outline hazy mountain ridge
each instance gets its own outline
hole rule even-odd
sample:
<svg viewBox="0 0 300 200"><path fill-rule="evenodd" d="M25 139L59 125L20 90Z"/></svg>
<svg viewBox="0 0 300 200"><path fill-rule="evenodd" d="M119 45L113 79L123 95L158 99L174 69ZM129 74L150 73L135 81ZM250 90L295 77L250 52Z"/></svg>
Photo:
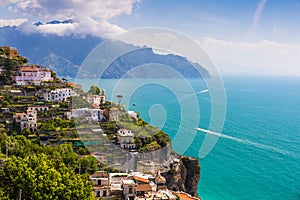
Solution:
<svg viewBox="0 0 300 200"><path fill-rule="evenodd" d="M36 63L44 66L56 71L58 76L67 77L76 77L81 64L90 52L99 44L104 40L102 38L89 35L82 37L71 35L67 36L47 35L35 33L27 34L20 31L15 27L2 27L0 30L0 46L4 45L16 47L22 55L30 59L32 63ZM128 71L134 67L146 64L153 63L164 65L174 69L186 78L199 78L208 77L209 75L208 71L199 65L194 63L190 63L186 58L174 54L165 55L155 54L151 48L142 48L121 56L112 62L102 75L101 78L120 78ZM115 48L132 49L137 48L132 45L121 42L117 42L105 53L114 52ZM87 78L95 78L95 69L85 70L87 69L81 71L81 76ZM142 74L143 78L152 77L153 74L159 74L156 72L150 72L146 74ZM200 70L200 75L197 71L193 65L197 65ZM55 21L50 23L67 23L65 22ZM167 77L174 77L171 74Z"/></svg>
<svg viewBox="0 0 300 200"><path fill-rule="evenodd" d="M141 49L129 53L122 56L115 60L103 74L103 78L113 78L112 75L116 78L120 78L128 71L132 69L137 66L142 66L147 65L144 70L140 70L138 74L134 74L133 77L144 78L178 78L178 74L174 73L176 70L182 77L189 78L198 78L209 77L209 72L199 65L194 63L192 63L185 58L177 55L172 54L164 55L159 54L155 54L151 48L141 48ZM164 69L162 71L157 71L155 66L164 66ZM196 65L200 70L201 75L197 70L194 65ZM111 73L110 68L117 72L119 73ZM170 70L165 69L166 68L170 68Z"/></svg>
<svg viewBox="0 0 300 200"><path fill-rule="evenodd" d="M20 31L15 27L2 27L0 30L0 43L2 47L4 45L16 47L22 55L30 59L32 63L43 64L45 58L51 54L57 55L70 61L76 65L80 66L82 62L86 56L93 48L99 44L102 40L101 38L88 35L84 37L81 37L72 35L63 37L55 35L45 35L36 33L26 34Z"/></svg>

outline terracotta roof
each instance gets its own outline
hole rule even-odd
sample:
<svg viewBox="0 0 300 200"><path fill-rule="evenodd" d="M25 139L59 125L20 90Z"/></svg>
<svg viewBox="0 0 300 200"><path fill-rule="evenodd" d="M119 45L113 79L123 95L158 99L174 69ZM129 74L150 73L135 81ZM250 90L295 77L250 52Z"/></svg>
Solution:
<svg viewBox="0 0 300 200"><path fill-rule="evenodd" d="M127 131L131 130L126 128L122 128L117 131Z"/></svg>
<svg viewBox="0 0 300 200"><path fill-rule="evenodd" d="M201 200L199 198L193 197L190 195L183 192L176 192L176 193L179 197L181 200Z"/></svg>
<svg viewBox="0 0 300 200"><path fill-rule="evenodd" d="M136 188L136 191L139 192L148 191L152 191L152 189L150 185L148 184L138 184Z"/></svg>
<svg viewBox="0 0 300 200"><path fill-rule="evenodd" d="M38 69L36 68L27 67L23 67L19 70L22 71L38 71Z"/></svg>
<svg viewBox="0 0 300 200"><path fill-rule="evenodd" d="M67 82L66 84L73 87L76 85L72 82Z"/></svg>
<svg viewBox="0 0 300 200"><path fill-rule="evenodd" d="M149 183L149 180L142 177L136 176L134 176L134 178L137 182L138 181L146 183Z"/></svg>
<svg viewBox="0 0 300 200"><path fill-rule="evenodd" d="M96 104L92 104L93 107L97 109L98 108L100 107Z"/></svg>
<svg viewBox="0 0 300 200"><path fill-rule="evenodd" d="M14 116L21 116L25 115L25 113L15 113Z"/></svg>
<svg viewBox="0 0 300 200"><path fill-rule="evenodd" d="M110 187L105 185L103 186L94 186L93 188L94 190L101 189L108 189Z"/></svg>
<svg viewBox="0 0 300 200"><path fill-rule="evenodd" d="M111 110L116 111L120 110L118 108L114 107L112 108L109 109Z"/></svg>

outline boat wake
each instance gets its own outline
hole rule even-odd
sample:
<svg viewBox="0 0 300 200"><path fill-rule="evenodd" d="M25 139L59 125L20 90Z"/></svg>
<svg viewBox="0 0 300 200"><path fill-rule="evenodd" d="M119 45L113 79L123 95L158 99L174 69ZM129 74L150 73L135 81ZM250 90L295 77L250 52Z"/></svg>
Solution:
<svg viewBox="0 0 300 200"><path fill-rule="evenodd" d="M199 92L185 94L183 95L181 100L185 100L191 97L196 96L200 94L206 93L210 91L207 89L203 89L205 90L197 91Z"/></svg>
<svg viewBox="0 0 300 200"><path fill-rule="evenodd" d="M205 90L202 90L198 92L194 93L197 94L195 95L205 93L209 91L208 89L203 89Z"/></svg>
<svg viewBox="0 0 300 200"><path fill-rule="evenodd" d="M297 157L297 155L295 153L288 151L280 149L270 145L267 145L251 141L250 141L246 139L239 138L231 136L216 132L200 128L196 128L196 130L212 135L214 135L223 138L238 142L244 144L253 146L258 148L267 150L272 151L285 155L294 156L292 157Z"/></svg>

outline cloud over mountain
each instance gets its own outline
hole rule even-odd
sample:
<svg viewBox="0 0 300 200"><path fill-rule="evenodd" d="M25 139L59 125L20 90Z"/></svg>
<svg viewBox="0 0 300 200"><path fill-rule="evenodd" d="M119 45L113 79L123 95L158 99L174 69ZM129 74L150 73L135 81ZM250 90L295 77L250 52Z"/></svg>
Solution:
<svg viewBox="0 0 300 200"><path fill-rule="evenodd" d="M0 19L0 27L7 26L18 26L22 24L28 20L24 18L18 18L16 19Z"/></svg>
<svg viewBox="0 0 300 200"><path fill-rule="evenodd" d="M111 20L123 14L127 15L131 14L134 4L139 2L139 0L112 0L108 1L104 0L91 0L87 1L83 0L24 0L17 1L13 0L0 0L0 6L9 6L9 9L24 16L28 19L28 22L24 23L20 27L20 29L26 32L31 32L50 33L60 35L66 35L74 33L79 35L90 34L108 37L123 32L123 28L112 23ZM45 23L39 26L34 26L31 19L38 19L41 21L62 20L71 19L73 23L51 24L47 24Z"/></svg>

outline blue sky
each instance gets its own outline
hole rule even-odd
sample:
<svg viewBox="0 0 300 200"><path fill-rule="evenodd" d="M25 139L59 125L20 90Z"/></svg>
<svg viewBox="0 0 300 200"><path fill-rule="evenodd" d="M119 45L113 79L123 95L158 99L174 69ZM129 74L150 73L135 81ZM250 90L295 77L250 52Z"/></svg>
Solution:
<svg viewBox="0 0 300 200"><path fill-rule="evenodd" d="M197 42L204 48L223 74L248 74L271 75L300 75L300 0L184 0L108 0L93 0L87 1L81 0L0 0L0 26L11 25L17 25L19 29L25 32L36 32L63 35L74 33L82 35L88 33L107 38L131 29L147 27L158 27L170 29L183 33ZM32 26L33 22L39 21L46 22L55 19L61 20L73 19L75 23L71 24L49 25L45 24L38 27Z"/></svg>
<svg viewBox="0 0 300 200"><path fill-rule="evenodd" d="M216 37L220 39L243 40L262 40L266 39L292 43L300 41L300 1L296 0L278 0L266 1L264 8L259 19L259 22L254 34L249 38L247 34L252 25L254 15L257 7L260 2L259 0L233 0L229 1L213 0L188 0L184 1L176 0L166 0L162 1L154 0L142 0L138 6L135 6L131 15L121 15L113 21L126 29L146 26L147 27L163 27L177 30L190 36L196 39L207 36L212 37Z"/></svg>

